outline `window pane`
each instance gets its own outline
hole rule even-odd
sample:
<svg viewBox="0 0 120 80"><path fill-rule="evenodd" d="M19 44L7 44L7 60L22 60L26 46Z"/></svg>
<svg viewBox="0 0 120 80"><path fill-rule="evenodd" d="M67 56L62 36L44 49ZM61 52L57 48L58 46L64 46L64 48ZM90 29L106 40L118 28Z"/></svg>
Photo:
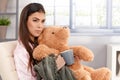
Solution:
<svg viewBox="0 0 120 80"><path fill-rule="evenodd" d="M53 25L54 23L54 0L38 0L39 4L40 3L44 6L46 13L46 25Z"/></svg>
<svg viewBox="0 0 120 80"><path fill-rule="evenodd" d="M120 0L112 0L112 4L113 2L112 7L112 25L113 27L117 27L120 26Z"/></svg>
<svg viewBox="0 0 120 80"><path fill-rule="evenodd" d="M55 0L55 24L58 25L69 25L69 6L70 8L69 4L69 0Z"/></svg>
<svg viewBox="0 0 120 80"><path fill-rule="evenodd" d="M46 12L46 25L69 25L69 0L39 0L41 1L37 0L44 5Z"/></svg>
<svg viewBox="0 0 120 80"><path fill-rule="evenodd" d="M106 0L76 0L75 3L75 8L74 8L76 12L75 19L77 28L78 27L82 27L80 26L85 27L95 27L93 28L97 27L95 28L105 27L106 25Z"/></svg>

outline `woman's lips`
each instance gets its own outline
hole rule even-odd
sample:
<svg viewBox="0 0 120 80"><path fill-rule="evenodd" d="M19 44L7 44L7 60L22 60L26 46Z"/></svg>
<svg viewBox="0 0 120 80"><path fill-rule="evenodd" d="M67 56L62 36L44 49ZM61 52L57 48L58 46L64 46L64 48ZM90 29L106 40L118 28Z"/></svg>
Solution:
<svg viewBox="0 0 120 80"><path fill-rule="evenodd" d="M41 30L36 30L36 33L39 34L43 31Z"/></svg>

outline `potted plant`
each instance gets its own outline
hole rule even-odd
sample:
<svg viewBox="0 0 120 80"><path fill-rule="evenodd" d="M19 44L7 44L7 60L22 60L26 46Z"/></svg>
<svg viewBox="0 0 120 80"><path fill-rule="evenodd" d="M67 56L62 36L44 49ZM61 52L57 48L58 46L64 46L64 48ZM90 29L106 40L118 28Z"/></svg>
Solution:
<svg viewBox="0 0 120 80"><path fill-rule="evenodd" d="M11 23L11 20L10 22L9 18L4 17L0 17L0 39L5 39L7 30L7 25L8 27Z"/></svg>

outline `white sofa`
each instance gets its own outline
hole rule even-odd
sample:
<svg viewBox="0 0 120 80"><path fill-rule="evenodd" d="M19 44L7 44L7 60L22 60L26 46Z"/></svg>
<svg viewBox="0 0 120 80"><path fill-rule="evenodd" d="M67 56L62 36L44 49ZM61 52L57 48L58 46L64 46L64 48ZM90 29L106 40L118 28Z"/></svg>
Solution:
<svg viewBox="0 0 120 80"><path fill-rule="evenodd" d="M0 75L2 79L3 80L18 80L18 78L15 68L13 56L13 51L16 46L16 41L10 41L6 42L0 42Z"/></svg>

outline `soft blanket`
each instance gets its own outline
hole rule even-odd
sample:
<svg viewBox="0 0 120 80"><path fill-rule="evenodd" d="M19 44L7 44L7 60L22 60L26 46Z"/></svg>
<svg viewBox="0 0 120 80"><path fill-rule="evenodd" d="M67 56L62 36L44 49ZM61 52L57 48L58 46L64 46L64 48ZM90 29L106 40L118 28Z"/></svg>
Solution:
<svg viewBox="0 0 120 80"><path fill-rule="evenodd" d="M37 75L37 80L42 80L40 79L47 80L76 80L72 72L67 66L63 66L60 70L57 70L56 62L55 61L56 57L53 55L51 55L45 58L37 64L35 66L34 64L34 69Z"/></svg>

